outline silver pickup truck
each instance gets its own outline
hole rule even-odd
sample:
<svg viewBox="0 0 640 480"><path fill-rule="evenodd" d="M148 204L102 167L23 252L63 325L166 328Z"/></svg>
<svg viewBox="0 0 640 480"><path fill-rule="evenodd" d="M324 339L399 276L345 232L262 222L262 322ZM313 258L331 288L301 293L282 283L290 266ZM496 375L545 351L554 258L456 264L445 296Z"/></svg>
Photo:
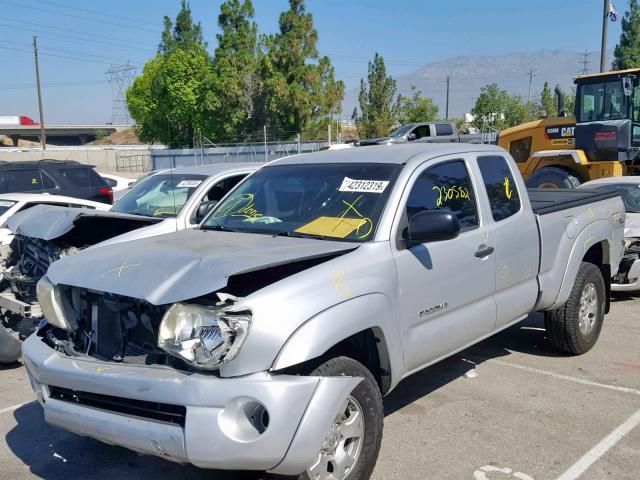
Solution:
<svg viewBox="0 0 640 480"><path fill-rule="evenodd" d="M409 142L424 143L462 143L485 144L495 144L497 141L497 132L471 133L460 133L454 124L446 122L419 122L404 125L396 129L387 137L366 139L358 142L357 146L384 145L400 144Z"/></svg>
<svg viewBox="0 0 640 480"><path fill-rule="evenodd" d="M520 321L533 311L544 310L550 345L569 354L583 354L596 343L609 305L609 285L621 256L625 213L617 193L582 190L527 191L510 155L500 147L456 144L406 145L320 152L276 160L246 178L213 209L200 228L83 251L55 262L38 285L38 297L47 320L23 345L23 359L47 422L76 433L152 455L205 468L261 470L308 479L368 479L380 450L383 427L383 397L407 376Z"/></svg>

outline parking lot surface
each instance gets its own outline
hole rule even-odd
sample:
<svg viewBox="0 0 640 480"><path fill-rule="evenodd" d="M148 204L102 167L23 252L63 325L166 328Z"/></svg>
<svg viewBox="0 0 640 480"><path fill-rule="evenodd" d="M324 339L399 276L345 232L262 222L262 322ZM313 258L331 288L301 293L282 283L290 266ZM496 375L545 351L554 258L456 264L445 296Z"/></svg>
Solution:
<svg viewBox="0 0 640 480"><path fill-rule="evenodd" d="M546 343L541 314L536 314L510 329L408 378L385 399L385 430L381 452L373 479L500 480L575 480L637 480L640 476L640 298L619 295L613 301L611 314L607 315L599 342L593 350L578 358L557 355ZM0 400L0 478L13 479L207 479L211 480L258 479L264 477L256 473L212 472L175 464L82 437L48 426L44 421L41 407L35 401L24 368L18 365L0 370L1 395Z"/></svg>

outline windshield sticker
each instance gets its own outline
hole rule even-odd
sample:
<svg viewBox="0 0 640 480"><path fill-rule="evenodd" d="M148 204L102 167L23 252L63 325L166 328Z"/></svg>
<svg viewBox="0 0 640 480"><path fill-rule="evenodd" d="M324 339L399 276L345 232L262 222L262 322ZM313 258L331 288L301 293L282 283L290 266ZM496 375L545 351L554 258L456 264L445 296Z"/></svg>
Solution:
<svg viewBox="0 0 640 480"><path fill-rule="evenodd" d="M322 216L294 230L299 233L339 238L345 238L354 232L357 232L366 225L366 220L362 218L328 217Z"/></svg>
<svg viewBox="0 0 640 480"><path fill-rule="evenodd" d="M202 182L202 180L182 180L177 184L176 188L195 188L199 186Z"/></svg>
<svg viewBox="0 0 640 480"><path fill-rule="evenodd" d="M6 201L0 201L0 207L10 207L14 205L15 203L16 202Z"/></svg>
<svg viewBox="0 0 640 480"><path fill-rule="evenodd" d="M278 218L270 216L258 216L260 217L248 218L244 219L243 222L247 222L257 224L267 224L280 223L283 221Z"/></svg>
<svg viewBox="0 0 640 480"><path fill-rule="evenodd" d="M246 194L242 194L235 196L224 202L222 206L215 211L211 217L212 220L220 219L229 216L238 217L242 217L246 219L255 219L264 215L254 208L254 195L250 193Z"/></svg>
<svg viewBox="0 0 640 480"><path fill-rule="evenodd" d="M347 192L372 193L383 193L390 181L370 180L358 180L345 177L338 191Z"/></svg>
<svg viewBox="0 0 640 480"><path fill-rule="evenodd" d="M468 188L464 187L456 186L449 187L441 186L434 185L432 189L439 192L439 197L436 202L436 206L441 206L451 200L456 199L464 199L469 200L470 196Z"/></svg>

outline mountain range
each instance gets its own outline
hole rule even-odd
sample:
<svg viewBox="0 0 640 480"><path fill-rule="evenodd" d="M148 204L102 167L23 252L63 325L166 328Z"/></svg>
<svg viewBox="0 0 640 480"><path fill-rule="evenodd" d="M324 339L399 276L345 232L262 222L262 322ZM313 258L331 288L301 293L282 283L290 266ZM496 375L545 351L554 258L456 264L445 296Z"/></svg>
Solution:
<svg viewBox="0 0 640 480"><path fill-rule="evenodd" d="M553 88L557 83L565 92L572 88L574 76L584 71L584 53L564 50L543 50L535 52L517 52L500 55L481 55L463 56L429 63L408 74L396 77L398 93L409 95L411 85L415 85L424 96L431 97L439 107L439 115L444 117L446 100L446 78L450 77L449 117L461 117L471 109L483 86L494 82L511 93L519 94L526 100L529 96L530 71L534 71L531 81L531 98L538 101L545 81ZM343 117L350 117L353 109L357 105L358 89L350 89L345 92L343 104ZM591 73L599 70L599 52L593 52L586 57L587 61L586 70ZM612 58L612 50L607 54L608 64Z"/></svg>

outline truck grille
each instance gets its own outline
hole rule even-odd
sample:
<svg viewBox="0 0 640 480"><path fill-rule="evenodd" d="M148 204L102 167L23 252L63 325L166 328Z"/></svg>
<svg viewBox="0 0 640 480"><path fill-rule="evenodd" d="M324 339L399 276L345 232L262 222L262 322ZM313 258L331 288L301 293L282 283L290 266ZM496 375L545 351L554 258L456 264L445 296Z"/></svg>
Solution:
<svg viewBox="0 0 640 480"><path fill-rule="evenodd" d="M177 405L129 399L120 397L92 393L72 390L54 386L49 386L50 398L87 407L99 409L124 415L130 415L156 421L171 423L184 427L186 415L186 407Z"/></svg>

